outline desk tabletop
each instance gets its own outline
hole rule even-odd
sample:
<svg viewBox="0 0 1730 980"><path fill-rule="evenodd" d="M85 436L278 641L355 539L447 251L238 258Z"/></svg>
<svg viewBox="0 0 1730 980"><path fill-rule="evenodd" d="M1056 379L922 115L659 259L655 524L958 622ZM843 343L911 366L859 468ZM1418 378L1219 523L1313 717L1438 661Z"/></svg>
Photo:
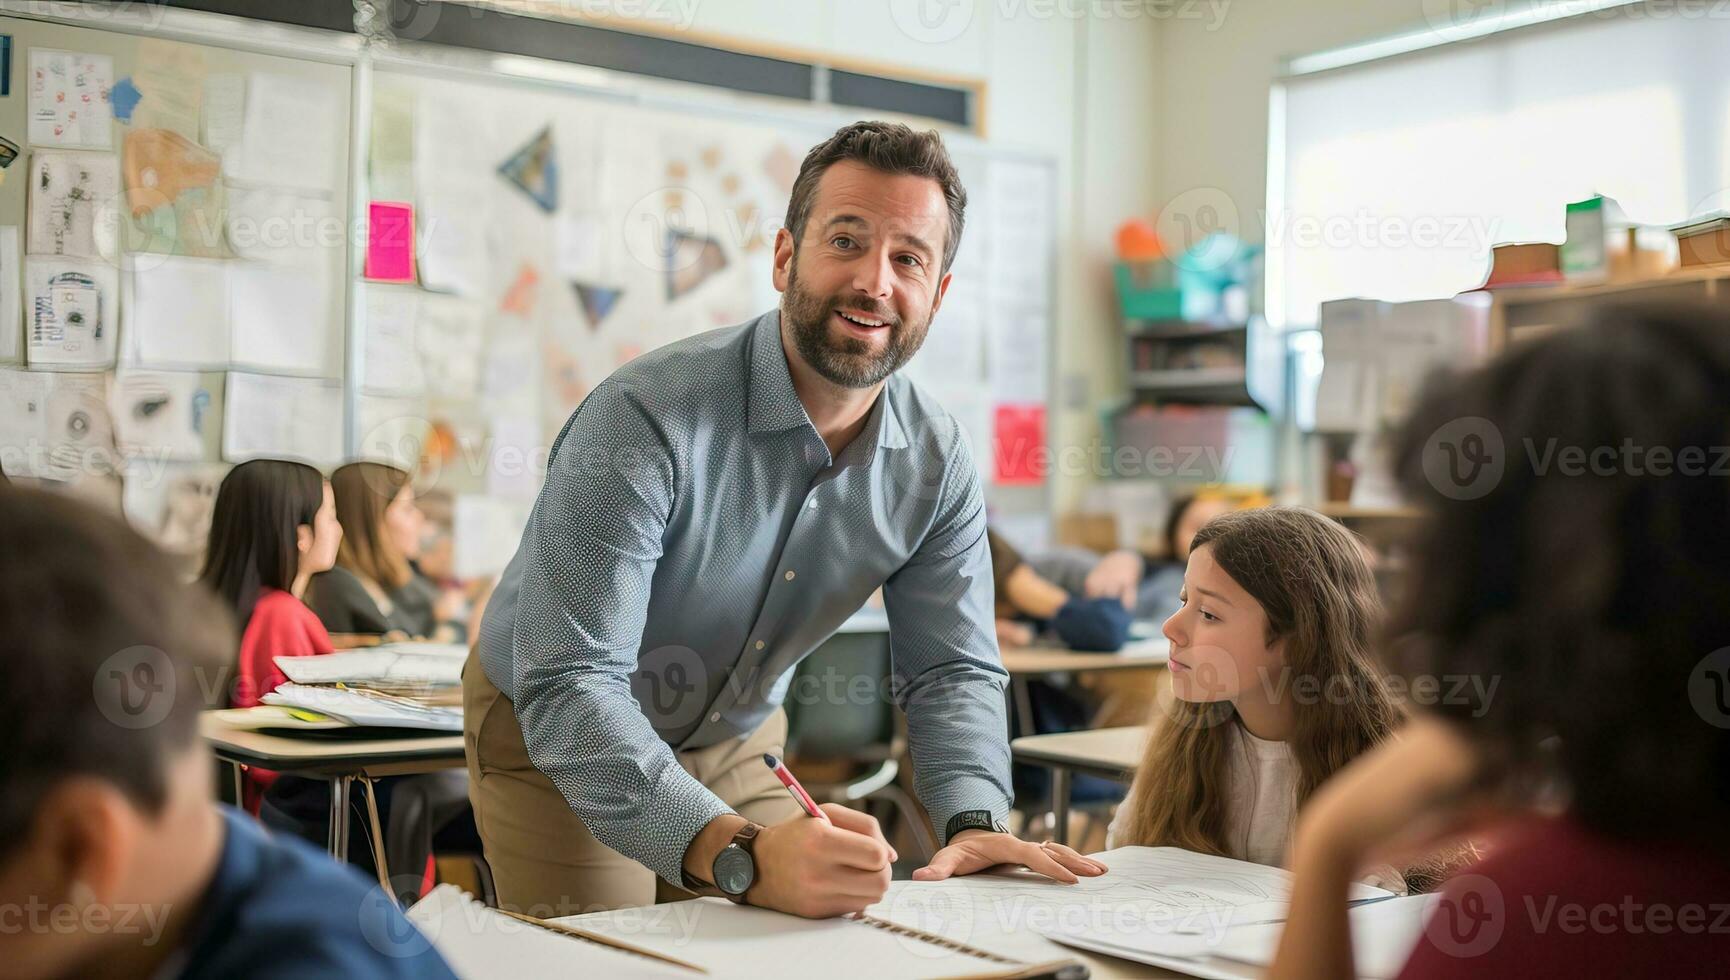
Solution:
<svg viewBox="0 0 1730 980"><path fill-rule="evenodd" d="M1121 650L1113 653L1072 651L1066 648L1049 646L1005 647L1000 652L1004 666L1012 675L1113 670L1162 667L1169 658L1169 642L1161 638L1133 642Z"/></svg>
<svg viewBox="0 0 1730 980"><path fill-rule="evenodd" d="M222 760L282 771L310 774L366 773L377 776L430 771L464 765L463 737L459 734L371 738L349 738L311 735L288 736L237 727L224 719L219 711L205 711L200 716L200 734Z"/></svg>
<svg viewBox="0 0 1730 980"><path fill-rule="evenodd" d="M1148 731L1145 726L1124 727L1026 736L1011 740L1012 755L1017 761L1126 774L1134 770L1145 747Z"/></svg>

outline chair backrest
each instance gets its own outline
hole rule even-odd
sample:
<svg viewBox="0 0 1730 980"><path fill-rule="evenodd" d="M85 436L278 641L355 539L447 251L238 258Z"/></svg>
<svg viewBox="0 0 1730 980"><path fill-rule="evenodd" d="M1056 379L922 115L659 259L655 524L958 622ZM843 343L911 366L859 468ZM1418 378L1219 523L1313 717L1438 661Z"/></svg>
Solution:
<svg viewBox="0 0 1730 980"><path fill-rule="evenodd" d="M839 633L831 637L797 665L784 704L788 717L789 729L786 747L788 754L810 759L881 759L888 753L896 737L895 709L890 696L888 679L891 673L890 641L887 632Z"/></svg>

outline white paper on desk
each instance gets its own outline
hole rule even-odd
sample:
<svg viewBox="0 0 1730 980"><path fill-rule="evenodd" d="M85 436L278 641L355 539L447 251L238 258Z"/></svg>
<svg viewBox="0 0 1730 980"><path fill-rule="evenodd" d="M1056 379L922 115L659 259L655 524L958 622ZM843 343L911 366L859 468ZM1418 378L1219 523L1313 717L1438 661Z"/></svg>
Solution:
<svg viewBox="0 0 1730 980"><path fill-rule="evenodd" d="M324 263L297 265L237 262L229 272L231 359L237 365L329 378L341 376L341 339L343 316L333 302L336 277Z"/></svg>
<svg viewBox="0 0 1730 980"><path fill-rule="evenodd" d="M118 157L110 153L36 151L32 156L28 176L28 252L33 255L57 255L87 259L111 259L115 256L121 206Z"/></svg>
<svg viewBox="0 0 1730 980"><path fill-rule="evenodd" d="M106 149L112 146L112 109L110 97L113 81L112 59L108 56L32 47L29 54L28 104L28 140L31 145Z"/></svg>
<svg viewBox="0 0 1730 980"><path fill-rule="evenodd" d="M384 643L369 649L378 652L388 652L419 657L453 659L460 662L466 659L469 653L469 644L455 642L447 643L428 641L403 641L391 643Z"/></svg>
<svg viewBox="0 0 1730 980"><path fill-rule="evenodd" d="M263 703L309 710L348 722L356 726L399 728L430 731L462 732L462 712L460 708L425 707L380 699L360 692L330 687L312 687L286 682L261 698Z"/></svg>
<svg viewBox="0 0 1730 980"><path fill-rule="evenodd" d="M127 342L124 363L142 366L219 369L226 368L230 358L228 261L159 255L133 256L125 278L128 286L124 310Z"/></svg>
<svg viewBox="0 0 1730 980"><path fill-rule="evenodd" d="M1079 934L1106 941L1152 933L1217 936L1235 922L1283 917L1283 905L1289 898L1291 875L1282 869L1169 847L1122 847L1096 855L1110 870L1104 875L1063 886L1030 872L969 876L922 884L920 899L951 916L965 916L972 927L991 933L1012 934L1024 932ZM1352 900L1389 897L1390 892L1356 883L1349 894Z"/></svg>
<svg viewBox="0 0 1730 980"><path fill-rule="evenodd" d="M227 376L224 418L223 456L232 463L259 457L288 457L322 466L339 462L343 449L342 431L343 408L341 387L321 380L262 375L230 371Z"/></svg>
<svg viewBox="0 0 1730 980"><path fill-rule="evenodd" d="M332 684L409 685L454 687L460 683L463 661L448 656L421 654L374 648L338 652L326 655L274 658L278 667L290 681L299 684Z"/></svg>
<svg viewBox="0 0 1730 980"><path fill-rule="evenodd" d="M105 368L114 364L119 317L118 271L106 262L34 257L25 260L25 294L28 304L26 355L28 364L64 368Z"/></svg>
<svg viewBox="0 0 1730 980"><path fill-rule="evenodd" d="M819 975L825 980L874 980L884 977L970 977L1012 972L1014 966L989 960L850 918L810 920L762 908L736 905L723 899L704 898L691 902L566 917L554 920L705 967L715 976L748 975L762 977Z"/></svg>
<svg viewBox="0 0 1730 980"><path fill-rule="evenodd" d="M284 75L252 73L246 83L244 118L239 146L224 162L232 161L231 180L249 185L326 192L336 187L338 160L338 133L347 133L340 90L334 85Z"/></svg>
<svg viewBox="0 0 1730 980"><path fill-rule="evenodd" d="M418 290L366 284L365 289L366 303L363 388L369 392L389 394L419 394L425 389L417 331L420 295Z"/></svg>
<svg viewBox="0 0 1730 980"><path fill-rule="evenodd" d="M689 980L695 975L689 970L565 935L505 915L477 903L454 885L443 883L404 913L458 976L468 980L488 978L546 978L644 980ZM404 942L403 951L409 954L419 947ZM670 909L674 906L655 906L655 910Z"/></svg>
<svg viewBox="0 0 1730 980"><path fill-rule="evenodd" d="M23 272L21 262L19 226L14 225L0 226L0 364L20 361L22 353L22 303L20 292Z"/></svg>
<svg viewBox="0 0 1730 980"><path fill-rule="evenodd" d="M110 393L110 405L114 420L117 447L127 455L146 455L156 459L201 460L205 458L206 435L216 423L221 393L220 381L216 376L192 372L163 372L123 369L115 376Z"/></svg>
<svg viewBox="0 0 1730 980"><path fill-rule="evenodd" d="M1213 937L1162 934L1120 935L1108 940L1079 930L1059 930L1045 933L1056 942L1203 977L1257 976L1274 959L1285 923L1275 922L1232 927ZM1386 980L1397 977L1423 937L1427 921L1440 897L1437 893L1371 902L1351 908L1347 914L1351 929L1355 973L1358 977Z"/></svg>

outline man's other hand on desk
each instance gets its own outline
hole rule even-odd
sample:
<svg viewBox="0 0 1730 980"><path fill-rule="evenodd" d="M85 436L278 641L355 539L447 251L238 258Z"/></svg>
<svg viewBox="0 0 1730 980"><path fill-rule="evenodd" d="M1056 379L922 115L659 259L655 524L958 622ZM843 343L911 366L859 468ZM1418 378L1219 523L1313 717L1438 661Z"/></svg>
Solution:
<svg viewBox="0 0 1730 980"><path fill-rule="evenodd" d="M1082 855L1067 846L1053 842L1037 843L1023 840L1011 834L969 829L956 835L949 845L937 852L927 866L912 873L914 881L937 881L956 875L964 875L986 870L999 865L1024 865L1029 869L1066 884L1078 883L1079 876L1098 876L1109 870L1102 863Z"/></svg>
<svg viewBox="0 0 1730 980"><path fill-rule="evenodd" d="M821 805L830 822L821 821L802 814L763 829L754 845L759 878L747 893L748 903L811 918L824 918L858 912L882 899L891 880L891 864L899 857L886 840L875 817L834 803Z"/></svg>

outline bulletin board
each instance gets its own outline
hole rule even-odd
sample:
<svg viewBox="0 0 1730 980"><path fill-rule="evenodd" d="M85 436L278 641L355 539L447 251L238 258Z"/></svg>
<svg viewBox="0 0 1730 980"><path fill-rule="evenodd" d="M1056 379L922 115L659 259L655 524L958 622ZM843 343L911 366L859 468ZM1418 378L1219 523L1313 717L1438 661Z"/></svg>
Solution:
<svg viewBox="0 0 1730 980"><path fill-rule="evenodd" d="M141 183L127 151L182 154L149 179L156 195L141 209L122 186L110 208L114 295L104 308L112 353L74 371L0 348L0 400L31 407L27 426L0 420L0 459L13 477L40 478L119 502L137 524L184 551L200 544L214 486L229 463L259 455L301 458L327 469L347 458L381 459L418 470L421 487L451 494L459 574L495 573L509 557L543 476L548 447L571 412L601 379L635 356L683 337L749 320L779 303L770 280L772 244L803 154L853 115L756 99L718 99L691 86L643 85L627 75L599 85L484 70L422 44L375 50L305 30L306 59L0 16L0 30L13 36L11 95L0 98L0 132L22 146L0 189L0 226L18 226L21 249L11 255L0 231L0 263L17 291L0 303L30 314L28 178L34 155L59 148L29 145L28 75L33 48L105 59L111 156L135 198ZM921 350L905 370L962 422L989 496L1025 503L1018 487L1042 487L1032 450L1043 445L1054 303L1055 166L1048 160L945 134L970 198L953 284ZM64 464L105 444L115 465Z"/></svg>
<svg viewBox="0 0 1730 980"><path fill-rule="evenodd" d="M339 462L344 448L342 403L348 299L349 143L352 66L1 16L0 33L10 37L10 75L0 100L0 134L20 147L0 187L0 463L12 480L41 481L111 504L172 547L189 552L200 547L215 484L230 462L253 455L292 455L327 465ZM282 118L324 123L285 149ZM286 399L300 407L291 417L256 409Z"/></svg>

